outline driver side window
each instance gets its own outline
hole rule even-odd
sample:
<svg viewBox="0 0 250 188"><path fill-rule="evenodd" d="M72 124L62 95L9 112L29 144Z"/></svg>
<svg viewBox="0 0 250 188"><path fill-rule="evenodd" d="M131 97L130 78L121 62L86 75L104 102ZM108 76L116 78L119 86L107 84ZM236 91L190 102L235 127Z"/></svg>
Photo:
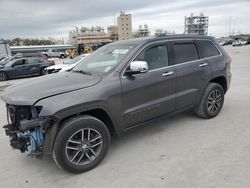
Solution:
<svg viewBox="0 0 250 188"><path fill-rule="evenodd" d="M21 60L17 60L13 65L13 67L16 66L20 65L24 65L25 63L25 59L19 59Z"/></svg>
<svg viewBox="0 0 250 188"><path fill-rule="evenodd" d="M148 65L150 71L151 70L157 69L159 68L166 67L169 65L168 56L167 46L165 44L163 45L155 46L144 49L139 55L136 59L138 61L146 61Z"/></svg>

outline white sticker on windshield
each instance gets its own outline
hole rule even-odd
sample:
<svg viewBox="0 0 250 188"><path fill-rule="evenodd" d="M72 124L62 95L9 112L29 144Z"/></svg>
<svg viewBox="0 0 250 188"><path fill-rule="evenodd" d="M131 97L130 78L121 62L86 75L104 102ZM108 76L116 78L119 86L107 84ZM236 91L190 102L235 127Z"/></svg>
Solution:
<svg viewBox="0 0 250 188"><path fill-rule="evenodd" d="M117 49L112 52L114 54L126 54L128 51L128 49Z"/></svg>

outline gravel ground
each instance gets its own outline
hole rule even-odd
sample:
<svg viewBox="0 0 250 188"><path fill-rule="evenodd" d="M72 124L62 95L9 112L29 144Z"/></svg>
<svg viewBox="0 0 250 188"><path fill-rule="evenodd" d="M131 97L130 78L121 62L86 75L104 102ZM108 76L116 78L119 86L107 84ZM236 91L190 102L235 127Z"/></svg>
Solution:
<svg viewBox="0 0 250 188"><path fill-rule="evenodd" d="M250 46L242 47L225 47L232 58L232 70L233 76L230 90L226 95L224 107L221 112L216 118L209 120L204 120L196 117L191 113L184 113L168 118L164 118L151 123L147 126L140 127L125 135L119 138L113 138L110 150L102 163L96 168L86 173L78 175L72 175L58 168L54 163L51 157L47 157L42 160L32 159L10 148L8 138L4 135L4 131L0 129L0 146L1 150L0 161L0 187L80 187L121 187L119 188L128 187L165 187L177 188L226 187L245 188L250 187L250 109ZM6 124L6 114L4 104L0 101L0 125Z"/></svg>

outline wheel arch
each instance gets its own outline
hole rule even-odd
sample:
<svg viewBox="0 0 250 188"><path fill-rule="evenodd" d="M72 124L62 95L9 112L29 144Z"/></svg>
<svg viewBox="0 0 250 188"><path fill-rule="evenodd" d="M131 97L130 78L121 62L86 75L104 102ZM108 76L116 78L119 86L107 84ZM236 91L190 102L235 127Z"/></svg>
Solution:
<svg viewBox="0 0 250 188"><path fill-rule="evenodd" d="M110 134L112 134L116 131L114 122L113 121L111 117L107 111L102 108L99 107L99 108L92 109L88 110L78 113L71 115L67 117L65 117L60 121L59 126L61 126L64 122L73 117L80 115L89 115L94 117L100 120L106 125L110 132Z"/></svg>
<svg viewBox="0 0 250 188"><path fill-rule="evenodd" d="M220 84L223 88L225 94L227 91L227 82L225 76L218 76L214 78L209 81L210 84L211 82L214 83Z"/></svg>
<svg viewBox="0 0 250 188"><path fill-rule="evenodd" d="M60 120L57 119L57 122L50 126L46 132L43 154L51 154L53 150L54 144L57 134L62 127L65 122L70 119L80 115L89 115L94 117L98 119L104 123L107 127L110 133L110 135L112 135L116 132L115 123L111 116L105 109L101 108L94 108L96 109L92 109L84 111L67 116L66 116Z"/></svg>

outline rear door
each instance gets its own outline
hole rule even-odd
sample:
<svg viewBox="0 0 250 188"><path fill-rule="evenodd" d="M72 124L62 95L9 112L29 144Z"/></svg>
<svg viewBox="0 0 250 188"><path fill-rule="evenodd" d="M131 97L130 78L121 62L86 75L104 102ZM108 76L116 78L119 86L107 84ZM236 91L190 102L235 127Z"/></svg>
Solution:
<svg viewBox="0 0 250 188"><path fill-rule="evenodd" d="M38 58L30 58L27 60L28 68L28 73L31 75L40 74L41 70L41 68L44 62L42 62L44 61Z"/></svg>
<svg viewBox="0 0 250 188"><path fill-rule="evenodd" d="M136 75L128 77L123 75L121 78L122 90L123 112L122 116L126 127L129 127L134 125L151 119L175 110L175 72L174 68L169 66L168 49L166 43L161 43L163 44L151 45L143 50L134 60L141 61L147 61L149 68L149 72Z"/></svg>
<svg viewBox="0 0 250 188"><path fill-rule="evenodd" d="M196 103L199 98L202 88L206 81L206 73L209 69L208 64L205 59L199 59L198 51L196 45L193 40L178 40L176 41L171 41L170 44L173 56L175 69L176 73L176 109L179 109L190 106Z"/></svg>

